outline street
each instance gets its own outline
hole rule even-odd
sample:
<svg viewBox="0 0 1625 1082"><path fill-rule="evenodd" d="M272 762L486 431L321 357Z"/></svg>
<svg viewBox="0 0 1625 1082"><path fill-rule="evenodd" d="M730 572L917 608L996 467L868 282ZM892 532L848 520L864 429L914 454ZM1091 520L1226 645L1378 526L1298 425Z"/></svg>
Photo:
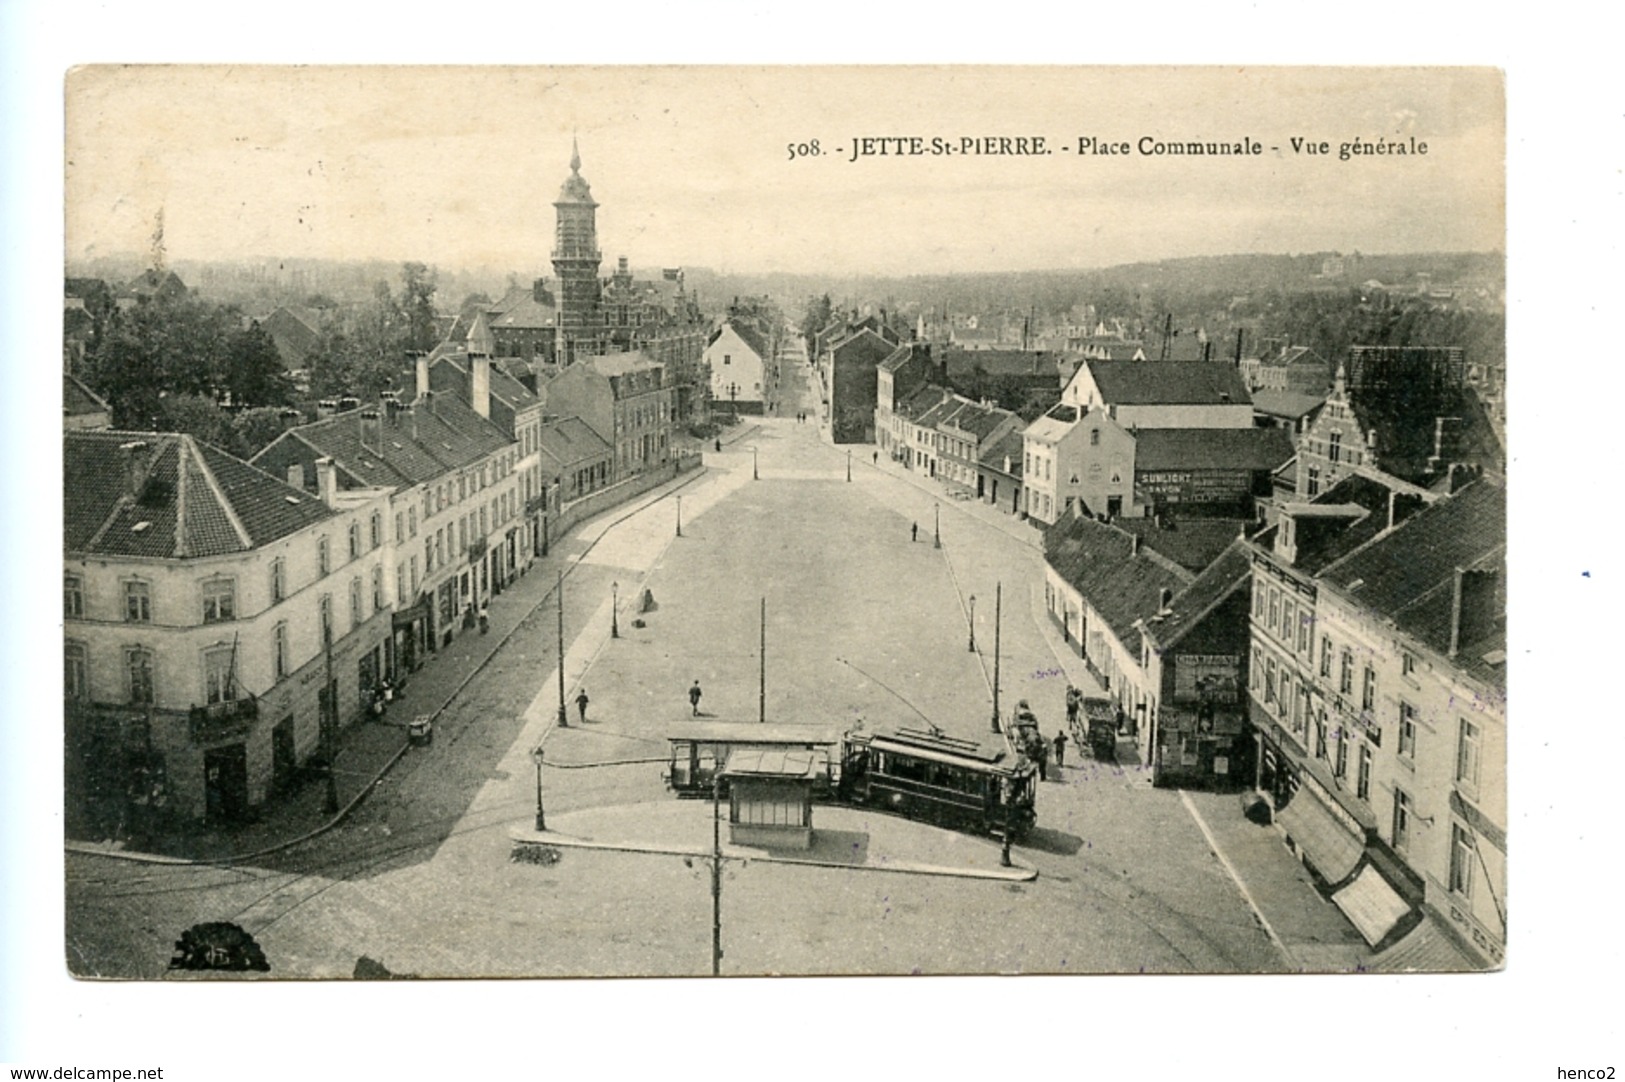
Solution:
<svg viewBox="0 0 1625 1082"><path fill-rule="evenodd" d="M1001 708L1029 699L1049 734L1062 727L1067 678L1042 611L1041 558L1030 529L984 505L947 500L861 448L832 448L790 414L740 426L699 476L633 512L611 512L580 529L498 602L535 608L441 716L432 749L406 756L356 811L335 828L247 867L171 866L68 855L68 963L77 974L162 977L176 936L194 922L226 919L253 933L278 977L349 977L361 955L417 976L697 975L710 972L710 873L678 857L571 850L550 866L510 863L508 828L533 818L537 780L530 749L543 743L546 814L556 823L586 809L671 800L661 781L665 726L689 718L688 686L701 682L705 716L881 727L930 721L956 737L989 735L996 592L1002 591ZM1074 748L1068 766L1039 787L1038 828L1018 852L1040 875L1024 884L731 861L724 876L724 973L1252 972L1291 968L1176 792L1153 789L1140 769L1082 761ZM547 594L561 561L575 565L564 586L568 728L559 728L555 603ZM1207 800L1207 817L1239 814L1233 800ZM1303 881L1292 905L1324 906ZM579 687L591 694L585 723L573 703Z"/></svg>

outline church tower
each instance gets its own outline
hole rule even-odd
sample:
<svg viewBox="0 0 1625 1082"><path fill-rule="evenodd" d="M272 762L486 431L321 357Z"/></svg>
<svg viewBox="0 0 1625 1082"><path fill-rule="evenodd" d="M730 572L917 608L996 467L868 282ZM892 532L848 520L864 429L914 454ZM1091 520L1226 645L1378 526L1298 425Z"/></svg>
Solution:
<svg viewBox="0 0 1625 1082"><path fill-rule="evenodd" d="M554 205L556 209L556 232L552 263L559 285L557 320L557 359L564 364L574 363L577 358L600 351L602 330L601 307L601 286L598 274L601 256L597 243L595 214L598 204L593 200L588 182L581 176L579 151L573 139L570 175L563 184Z"/></svg>

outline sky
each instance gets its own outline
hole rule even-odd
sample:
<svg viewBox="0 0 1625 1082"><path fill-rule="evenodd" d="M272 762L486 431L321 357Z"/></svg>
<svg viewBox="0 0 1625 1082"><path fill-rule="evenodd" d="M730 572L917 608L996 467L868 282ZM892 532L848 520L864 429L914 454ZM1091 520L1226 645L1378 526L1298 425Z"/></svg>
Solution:
<svg viewBox="0 0 1625 1082"><path fill-rule="evenodd" d="M79 67L65 78L67 255L145 253L160 209L170 261L260 258L404 259L529 273L546 267L558 194L575 139L599 209L599 239L606 267L623 254L636 266L705 266L724 271L908 274L1093 267L1151 259L1239 252L1491 250L1504 247L1504 98L1501 74L1486 68L1348 68L949 66L879 67L395 67L191 66ZM1046 154L854 155L859 139L894 136L940 139L1044 137ZM1196 157L1141 153L1141 139L1259 144L1259 155ZM1342 143L1426 143L1426 155L1338 158ZM1079 154L1083 139L1130 146L1127 154Z"/></svg>

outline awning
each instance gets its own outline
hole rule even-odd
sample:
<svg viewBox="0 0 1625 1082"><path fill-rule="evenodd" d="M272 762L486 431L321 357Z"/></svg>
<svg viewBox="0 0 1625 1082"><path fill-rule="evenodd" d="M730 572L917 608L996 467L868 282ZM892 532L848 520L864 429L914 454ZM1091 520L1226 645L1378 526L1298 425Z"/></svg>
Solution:
<svg viewBox="0 0 1625 1082"><path fill-rule="evenodd" d="M1371 959L1366 968L1369 972L1390 973L1428 973L1481 971L1487 968L1462 951L1448 933L1442 929L1431 914L1396 943Z"/></svg>
<svg viewBox="0 0 1625 1082"><path fill-rule="evenodd" d="M1355 926L1368 943L1374 946L1411 910L1410 904L1400 896L1375 867L1367 864L1349 884L1333 895L1333 901Z"/></svg>
<svg viewBox="0 0 1625 1082"><path fill-rule="evenodd" d="M1275 813L1275 817L1315 869L1329 883L1336 883L1348 877L1359 862L1364 852L1363 839L1354 836L1335 819L1311 792L1300 791L1282 808Z"/></svg>

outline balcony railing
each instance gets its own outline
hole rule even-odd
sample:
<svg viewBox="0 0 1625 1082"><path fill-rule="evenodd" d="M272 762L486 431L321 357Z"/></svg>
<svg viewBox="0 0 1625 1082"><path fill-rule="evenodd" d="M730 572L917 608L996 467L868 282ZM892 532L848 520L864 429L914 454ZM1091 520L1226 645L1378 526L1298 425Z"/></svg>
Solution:
<svg viewBox="0 0 1625 1082"><path fill-rule="evenodd" d="M191 738L194 743L201 743L243 733L253 726L259 715L257 698L250 694L238 699L221 701L191 708L189 715Z"/></svg>

